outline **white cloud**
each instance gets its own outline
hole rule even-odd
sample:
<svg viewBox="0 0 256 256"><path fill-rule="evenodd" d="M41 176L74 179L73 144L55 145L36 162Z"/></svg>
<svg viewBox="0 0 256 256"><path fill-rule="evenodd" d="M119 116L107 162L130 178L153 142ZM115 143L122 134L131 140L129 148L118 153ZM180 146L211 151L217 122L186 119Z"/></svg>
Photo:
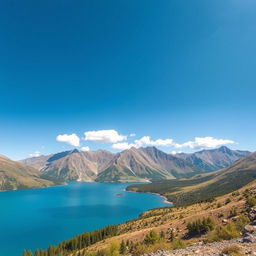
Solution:
<svg viewBox="0 0 256 256"><path fill-rule="evenodd" d="M177 151L179 152L175 151L171 151L173 152L170 152L170 154L174 155L182 153L182 151Z"/></svg>
<svg viewBox="0 0 256 256"><path fill-rule="evenodd" d="M81 148L81 151L89 151L91 149L87 146L85 146Z"/></svg>
<svg viewBox="0 0 256 256"><path fill-rule="evenodd" d="M124 150L132 148L130 147L135 147L135 144L130 144L126 142L122 143L116 143L112 145L112 148L116 150L122 150L120 151Z"/></svg>
<svg viewBox="0 0 256 256"><path fill-rule="evenodd" d="M80 138L74 133L69 135L68 134L58 135L56 138L56 140L60 142L64 142L72 146L77 147L80 145Z"/></svg>
<svg viewBox="0 0 256 256"><path fill-rule="evenodd" d="M31 157L38 157L42 154L40 153L42 152L36 151L28 155Z"/></svg>
<svg viewBox="0 0 256 256"><path fill-rule="evenodd" d="M194 141L189 141L182 144L175 144L175 147L178 148L187 148L196 149L209 148L213 148L228 144L231 144L235 143L234 141L225 139L218 139L211 137L196 137Z"/></svg>
<svg viewBox="0 0 256 256"><path fill-rule="evenodd" d="M137 135L134 133L132 133L128 136L131 137L135 137Z"/></svg>
<svg viewBox="0 0 256 256"><path fill-rule="evenodd" d="M121 135L115 130L99 130L95 131L88 131L84 133L85 137L84 139L88 141L91 141L103 143L115 143L126 140L127 138L127 136Z"/></svg>
<svg viewBox="0 0 256 256"><path fill-rule="evenodd" d="M136 147L151 146L156 146L169 147L174 145L174 144L173 140L169 138L165 139L158 139L154 141L153 139L152 141L150 136L145 136L139 139L134 142L136 146Z"/></svg>
<svg viewBox="0 0 256 256"><path fill-rule="evenodd" d="M151 140L151 137L149 136L145 136L135 141L133 142L135 143L126 143L128 142L120 143L116 143L112 145L112 148L118 150L123 150L128 149L132 147L140 148L141 147L152 146L156 146L169 147L174 145L174 143L172 139L163 139Z"/></svg>

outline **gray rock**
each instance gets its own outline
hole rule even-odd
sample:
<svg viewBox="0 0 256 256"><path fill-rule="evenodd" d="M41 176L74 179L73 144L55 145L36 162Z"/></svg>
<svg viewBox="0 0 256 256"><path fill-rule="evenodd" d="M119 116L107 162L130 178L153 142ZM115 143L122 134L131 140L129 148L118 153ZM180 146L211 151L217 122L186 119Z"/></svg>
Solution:
<svg viewBox="0 0 256 256"><path fill-rule="evenodd" d="M243 238L242 241L244 243L256 243L256 238L253 234L249 233L246 233Z"/></svg>
<svg viewBox="0 0 256 256"><path fill-rule="evenodd" d="M246 225L244 228L246 232L252 233L256 232L256 226L252 225Z"/></svg>

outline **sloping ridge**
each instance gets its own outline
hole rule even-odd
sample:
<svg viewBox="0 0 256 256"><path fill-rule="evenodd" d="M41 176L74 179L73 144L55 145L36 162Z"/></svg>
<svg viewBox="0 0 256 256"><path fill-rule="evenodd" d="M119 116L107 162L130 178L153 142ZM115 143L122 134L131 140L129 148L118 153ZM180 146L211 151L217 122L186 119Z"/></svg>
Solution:
<svg viewBox="0 0 256 256"><path fill-rule="evenodd" d="M52 186L60 183L53 180L52 180L41 173L37 170L31 167L25 165L19 162L13 161L6 157L2 156L0 156L0 190L11 190L41 187Z"/></svg>
<svg viewBox="0 0 256 256"><path fill-rule="evenodd" d="M242 187L255 180L256 180L256 152L238 160L229 167L223 169L212 173L207 176L211 179L197 185L194 185L183 188L182 190L176 193L168 195L170 199L175 201L177 205L183 203L184 200L192 202L196 202L198 199L203 198L204 200L225 194L236 190Z"/></svg>

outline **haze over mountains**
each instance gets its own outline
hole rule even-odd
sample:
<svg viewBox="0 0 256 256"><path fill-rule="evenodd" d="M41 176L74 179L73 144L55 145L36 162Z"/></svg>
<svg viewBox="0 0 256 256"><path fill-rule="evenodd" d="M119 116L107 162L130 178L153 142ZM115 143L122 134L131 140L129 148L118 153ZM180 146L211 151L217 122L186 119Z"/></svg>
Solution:
<svg viewBox="0 0 256 256"><path fill-rule="evenodd" d="M191 176L198 173L202 173L219 169L227 166L251 152L245 151L241 151L231 150L226 147L222 147L218 149L209 150L205 150L192 154L182 154L174 155L163 152L154 147L138 148L133 148L114 154L104 150L100 150L92 152L81 152L77 150L63 152L51 155L29 158L21 161L22 163L31 166L52 177L63 180L75 180L88 181L111 182L152 181L171 179L182 177Z"/></svg>

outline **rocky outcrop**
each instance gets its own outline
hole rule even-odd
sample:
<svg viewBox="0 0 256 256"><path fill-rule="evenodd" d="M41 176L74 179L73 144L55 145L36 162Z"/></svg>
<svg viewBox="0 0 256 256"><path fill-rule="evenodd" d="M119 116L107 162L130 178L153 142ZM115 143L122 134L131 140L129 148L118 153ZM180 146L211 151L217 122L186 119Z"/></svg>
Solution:
<svg viewBox="0 0 256 256"><path fill-rule="evenodd" d="M169 251L161 250L156 251L156 252L145 255L143 256L207 256L228 256L225 254L223 254L223 249L229 246L236 246L240 248L242 255L256 255L256 243L244 243L241 239L237 239L235 240L231 240L227 241L217 242L205 244L201 243L195 244L186 248L187 249L181 249Z"/></svg>

